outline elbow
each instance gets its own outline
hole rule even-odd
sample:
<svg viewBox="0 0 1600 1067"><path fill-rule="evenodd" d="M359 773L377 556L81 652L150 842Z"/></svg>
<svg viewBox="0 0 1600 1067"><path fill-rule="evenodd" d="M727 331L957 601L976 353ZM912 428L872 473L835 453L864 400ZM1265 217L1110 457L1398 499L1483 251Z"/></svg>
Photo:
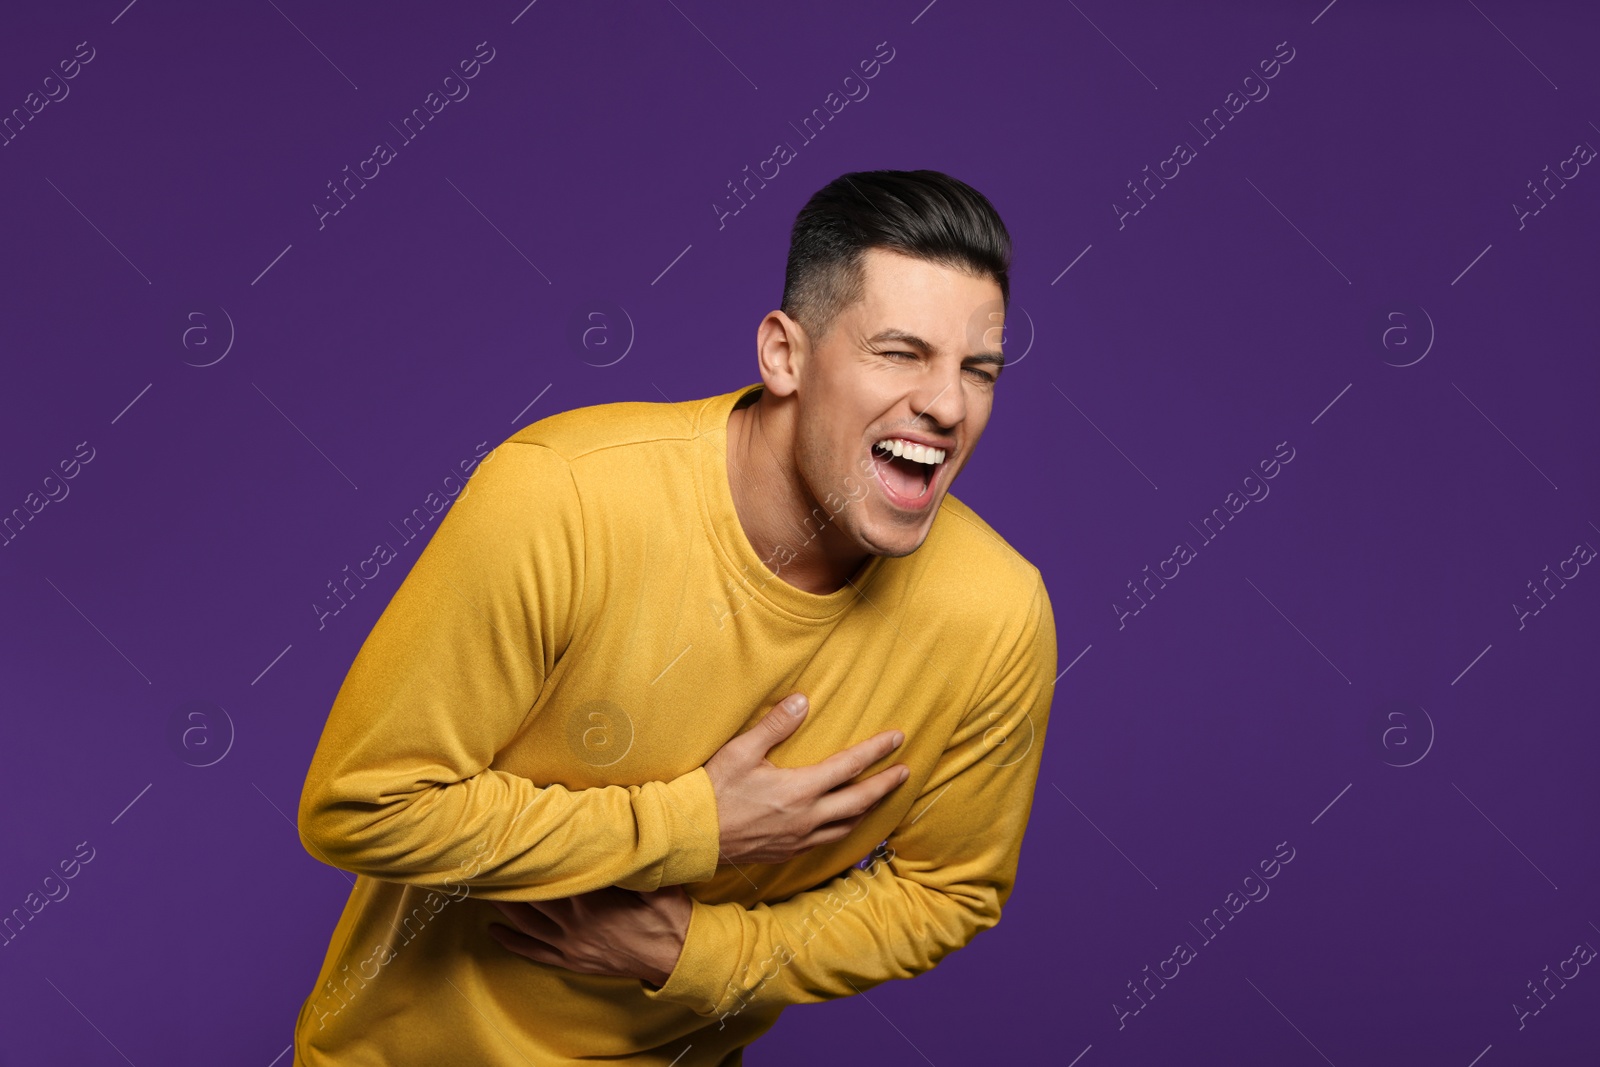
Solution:
<svg viewBox="0 0 1600 1067"><path fill-rule="evenodd" d="M451 874L449 834L440 832L439 827L456 825L453 811L438 807L438 790L427 787L414 792L394 790L385 795L371 785L345 780L308 783L299 805L297 828L303 845L313 858L336 868L374 878L402 882L431 883L437 874Z"/></svg>
<svg viewBox="0 0 1600 1067"><path fill-rule="evenodd" d="M925 887L912 929L911 944L915 946L914 952L901 962L907 977L932 969L947 956L969 944L976 936L1000 922L1000 904L993 889L987 886L960 886L937 889Z"/></svg>
<svg viewBox="0 0 1600 1067"><path fill-rule="evenodd" d="M379 838L378 825L382 815L378 805L358 802L327 785L315 787L308 783L298 808L297 825L299 837L308 854L319 861L343 870L380 877L390 871L392 857L385 857Z"/></svg>
<svg viewBox="0 0 1600 1067"><path fill-rule="evenodd" d="M946 953L964 947L980 934L996 926L1001 918L1004 895L991 886L962 887L961 891L947 891L948 897L955 905L943 933Z"/></svg>
<svg viewBox="0 0 1600 1067"><path fill-rule="evenodd" d="M349 820L337 817L337 808L323 793L315 791L308 785L302 795L297 814L297 830L302 845L311 856L321 862L340 868L345 866L338 857L344 852L343 846L349 842L345 835Z"/></svg>

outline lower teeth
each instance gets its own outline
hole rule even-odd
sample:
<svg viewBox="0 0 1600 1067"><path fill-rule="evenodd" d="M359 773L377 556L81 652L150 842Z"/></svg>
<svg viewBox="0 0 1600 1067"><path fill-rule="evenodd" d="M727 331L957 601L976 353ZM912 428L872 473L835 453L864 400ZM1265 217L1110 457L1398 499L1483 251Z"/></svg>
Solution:
<svg viewBox="0 0 1600 1067"><path fill-rule="evenodd" d="M919 497L927 492L931 483L935 470L934 466L918 463L921 473L922 486L915 496ZM872 451L874 456L883 460L887 466L896 458L892 452L887 452L875 446Z"/></svg>

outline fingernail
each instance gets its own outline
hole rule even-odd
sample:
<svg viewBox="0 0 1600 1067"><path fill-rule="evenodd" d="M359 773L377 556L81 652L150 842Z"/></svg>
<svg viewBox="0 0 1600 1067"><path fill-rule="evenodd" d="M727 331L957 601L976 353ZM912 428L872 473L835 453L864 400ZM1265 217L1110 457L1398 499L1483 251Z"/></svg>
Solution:
<svg viewBox="0 0 1600 1067"><path fill-rule="evenodd" d="M893 735L892 740L893 747L897 747L903 743L904 739L904 734L897 730Z"/></svg>
<svg viewBox="0 0 1600 1067"><path fill-rule="evenodd" d="M909 768L904 768L899 777L899 782L903 783L909 776Z"/></svg>
<svg viewBox="0 0 1600 1067"><path fill-rule="evenodd" d="M797 716L805 711L808 703L807 697L802 694L796 694L785 700L785 706L789 713Z"/></svg>

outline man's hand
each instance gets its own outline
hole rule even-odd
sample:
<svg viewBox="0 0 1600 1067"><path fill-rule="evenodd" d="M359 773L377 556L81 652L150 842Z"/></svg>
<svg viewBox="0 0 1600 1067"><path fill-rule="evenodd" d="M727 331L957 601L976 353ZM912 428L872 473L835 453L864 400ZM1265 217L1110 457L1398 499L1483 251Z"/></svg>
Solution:
<svg viewBox="0 0 1600 1067"><path fill-rule="evenodd" d="M492 902L515 928L491 923L490 932L504 948L535 961L583 973L638 978L659 987L666 983L678 960L690 920L693 902L681 886L673 885L650 893L610 887L567 898L528 903Z"/></svg>
<svg viewBox="0 0 1600 1067"><path fill-rule="evenodd" d="M794 694L770 711L755 727L729 741L704 765L714 787L720 828L720 849L725 862L781 863L818 845L845 838L878 802L909 775L909 768L899 763L855 785L842 785L902 744L903 733L889 730L841 751L813 766L783 769L765 759L767 751L793 733L805 716L805 696ZM787 709L794 701L801 704L798 714Z"/></svg>

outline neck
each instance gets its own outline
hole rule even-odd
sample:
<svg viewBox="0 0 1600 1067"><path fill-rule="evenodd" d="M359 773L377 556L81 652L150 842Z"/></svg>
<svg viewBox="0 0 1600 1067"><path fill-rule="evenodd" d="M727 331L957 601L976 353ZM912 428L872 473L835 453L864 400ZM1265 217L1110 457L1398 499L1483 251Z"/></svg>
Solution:
<svg viewBox="0 0 1600 1067"><path fill-rule="evenodd" d="M793 397L775 401L764 389L754 403L735 409L728 418L727 455L729 484L737 515L747 540L772 572L792 586L813 594L829 594L842 588L871 558L837 526L830 514L807 490L794 463L795 426Z"/></svg>

